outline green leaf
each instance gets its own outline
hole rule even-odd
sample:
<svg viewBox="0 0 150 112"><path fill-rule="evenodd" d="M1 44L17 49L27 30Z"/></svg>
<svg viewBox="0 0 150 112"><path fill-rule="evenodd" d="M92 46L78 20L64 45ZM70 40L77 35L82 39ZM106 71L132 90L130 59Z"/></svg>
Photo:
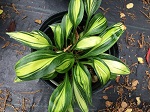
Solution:
<svg viewBox="0 0 150 112"><path fill-rule="evenodd" d="M82 38L88 36L92 35L101 34L102 32L102 30L103 32L105 28L106 30L107 25L107 21L103 14L99 13L95 15L94 16L89 23L87 27L86 32L85 30Z"/></svg>
<svg viewBox="0 0 150 112"><path fill-rule="evenodd" d="M52 45L52 44L49 38L46 34L41 31L37 31L27 32L19 31L21 32L9 32L5 33L7 34L12 38L22 43L23 44L28 46L34 49L41 49L49 47L53 46Z"/></svg>
<svg viewBox="0 0 150 112"><path fill-rule="evenodd" d="M74 112L72 105L70 105L68 109L68 112Z"/></svg>
<svg viewBox="0 0 150 112"><path fill-rule="evenodd" d="M113 73L111 73L110 78L110 80L113 80L117 78L117 74Z"/></svg>
<svg viewBox="0 0 150 112"><path fill-rule="evenodd" d="M56 24L49 25L49 26L52 30L54 33L56 26L60 25L60 23L56 23Z"/></svg>
<svg viewBox="0 0 150 112"><path fill-rule="evenodd" d="M20 79L16 76L14 80L15 83L24 82L24 81Z"/></svg>
<svg viewBox="0 0 150 112"><path fill-rule="evenodd" d="M100 6L102 0L84 0L85 10L88 16L89 19L96 11L97 11Z"/></svg>
<svg viewBox="0 0 150 112"><path fill-rule="evenodd" d="M82 0L70 0L68 12L70 20L76 29L77 27L80 23L82 20L84 13L84 5Z"/></svg>
<svg viewBox="0 0 150 112"><path fill-rule="evenodd" d="M65 58L67 54L65 53L55 53L49 50L38 50L40 51L36 51L30 54L29 54L21 59L17 62L15 68L16 74L19 79L27 81L28 80L33 80L41 78L47 75L48 74L50 74L54 72L56 67L58 66L60 62L62 62L64 58Z"/></svg>
<svg viewBox="0 0 150 112"><path fill-rule="evenodd" d="M42 79L46 80L50 80L55 78L58 74L58 73L54 71L54 72L51 73L43 76Z"/></svg>
<svg viewBox="0 0 150 112"><path fill-rule="evenodd" d="M57 48L61 50L63 48L64 42L64 38L61 26L59 23L55 28L54 35L55 43L57 47Z"/></svg>
<svg viewBox="0 0 150 112"><path fill-rule="evenodd" d="M89 111L88 108L85 97L87 95L83 94L85 92L83 91L82 91L81 87L77 85L76 81L74 79L73 81L73 88L74 92L73 92L76 100L82 112L88 112Z"/></svg>
<svg viewBox="0 0 150 112"><path fill-rule="evenodd" d="M67 40L70 34L73 27L73 25L70 20L68 14L64 16L61 23L62 25L62 27L63 33L66 39Z"/></svg>
<svg viewBox="0 0 150 112"><path fill-rule="evenodd" d="M89 102L91 103L91 77L90 73L87 68L87 67L83 65L80 63L78 64L74 67L74 69L73 76L75 81L79 87L80 86L82 89L82 91L84 91L86 95L86 97L87 97Z"/></svg>
<svg viewBox="0 0 150 112"><path fill-rule="evenodd" d="M130 69L126 66L128 65L126 65L119 59L111 55L108 54L104 54L104 53L98 56L107 64L107 65L112 73L117 74L123 74L121 75L126 74L130 74Z"/></svg>
<svg viewBox="0 0 150 112"><path fill-rule="evenodd" d="M73 65L75 60L72 54L71 54L67 56L66 56L64 60L60 63L56 69L57 72L60 73L65 73L71 69Z"/></svg>
<svg viewBox="0 0 150 112"><path fill-rule="evenodd" d="M72 90L69 80L68 74L66 74L65 80L55 89L50 98L48 110L48 112L66 112L70 106L71 105L72 97Z"/></svg>
<svg viewBox="0 0 150 112"><path fill-rule="evenodd" d="M101 43L97 45L87 52L87 53L80 57L80 58L84 58L94 56L96 56L104 52L105 52L113 46L118 40L124 31L125 31L126 27L121 23L118 23L112 26L107 29L106 30L102 35L103 36L100 36L102 40L101 39Z"/></svg>
<svg viewBox="0 0 150 112"><path fill-rule="evenodd" d="M102 60L98 58L94 58L93 61L94 69L96 73L96 74L101 82L101 84L105 85L108 81L110 79L110 75L111 73L108 67L103 60Z"/></svg>
<svg viewBox="0 0 150 112"><path fill-rule="evenodd" d="M0 9L0 14L4 13L2 12L4 11Z"/></svg>
<svg viewBox="0 0 150 112"><path fill-rule="evenodd" d="M91 37L87 37L80 40L79 41L76 46L75 49L77 50L81 50L88 49L97 45L98 44L100 44L101 40L102 39L98 36L89 36Z"/></svg>

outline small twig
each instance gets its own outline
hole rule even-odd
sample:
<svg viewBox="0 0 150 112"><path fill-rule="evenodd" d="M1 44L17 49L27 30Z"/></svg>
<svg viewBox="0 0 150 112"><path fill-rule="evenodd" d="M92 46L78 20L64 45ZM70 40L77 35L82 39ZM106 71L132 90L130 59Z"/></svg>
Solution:
<svg viewBox="0 0 150 112"><path fill-rule="evenodd" d="M22 19L23 20L27 18L29 16L23 16Z"/></svg>
<svg viewBox="0 0 150 112"><path fill-rule="evenodd" d="M1 35L0 38L1 38L5 41L7 40L3 37Z"/></svg>
<svg viewBox="0 0 150 112"><path fill-rule="evenodd" d="M22 112L25 112L26 111L25 98L23 98L22 101Z"/></svg>
<svg viewBox="0 0 150 112"><path fill-rule="evenodd" d="M12 3L12 7L14 11L18 14L20 13L16 8L14 3L13 5Z"/></svg>
<svg viewBox="0 0 150 112"><path fill-rule="evenodd" d="M23 55L23 52L18 50L15 50L18 55Z"/></svg>
<svg viewBox="0 0 150 112"><path fill-rule="evenodd" d="M7 92L6 96L4 100L4 105L3 110L5 111L7 100L8 99L10 94L9 91L6 90Z"/></svg>
<svg viewBox="0 0 150 112"><path fill-rule="evenodd" d="M79 39L79 35L76 29L75 33L76 43Z"/></svg>
<svg viewBox="0 0 150 112"><path fill-rule="evenodd" d="M29 92L18 92L21 94L35 94L42 91L41 88L40 90Z"/></svg>
<svg viewBox="0 0 150 112"><path fill-rule="evenodd" d="M3 49L4 48L8 46L9 46L10 42L8 40L1 48Z"/></svg>
<svg viewBox="0 0 150 112"><path fill-rule="evenodd" d="M99 7L104 13L104 15L107 13L110 8L104 9L103 7Z"/></svg>
<svg viewBox="0 0 150 112"><path fill-rule="evenodd" d="M16 108L12 105L10 104L6 104L6 106L12 107L14 110L14 112L18 112Z"/></svg>
<svg viewBox="0 0 150 112"><path fill-rule="evenodd" d="M64 53L65 52L71 48L72 44L70 45L66 48L64 49Z"/></svg>
<svg viewBox="0 0 150 112"><path fill-rule="evenodd" d="M102 91L105 92L110 89L114 87L112 84L111 86L107 87Z"/></svg>
<svg viewBox="0 0 150 112"><path fill-rule="evenodd" d="M144 12L140 10L140 11L144 16L145 14L145 18L146 16L149 20L150 18L150 16L149 16Z"/></svg>

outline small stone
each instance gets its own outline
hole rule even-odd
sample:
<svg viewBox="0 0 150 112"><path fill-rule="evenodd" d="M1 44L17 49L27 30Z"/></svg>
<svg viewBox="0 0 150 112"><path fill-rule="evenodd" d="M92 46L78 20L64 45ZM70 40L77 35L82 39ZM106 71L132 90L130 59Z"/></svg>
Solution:
<svg viewBox="0 0 150 112"><path fill-rule="evenodd" d="M124 13L120 12L120 18L124 18L126 15Z"/></svg>
<svg viewBox="0 0 150 112"><path fill-rule="evenodd" d="M128 3L126 6L127 9L129 9L133 8L134 4L132 3Z"/></svg>
<svg viewBox="0 0 150 112"><path fill-rule="evenodd" d="M133 109L129 108L124 112L132 112L132 110Z"/></svg>
<svg viewBox="0 0 150 112"><path fill-rule="evenodd" d="M137 57L138 61L140 64L144 64L144 59L141 57Z"/></svg>
<svg viewBox="0 0 150 112"><path fill-rule="evenodd" d="M137 103L137 105L140 105L141 103L140 97L136 97Z"/></svg>

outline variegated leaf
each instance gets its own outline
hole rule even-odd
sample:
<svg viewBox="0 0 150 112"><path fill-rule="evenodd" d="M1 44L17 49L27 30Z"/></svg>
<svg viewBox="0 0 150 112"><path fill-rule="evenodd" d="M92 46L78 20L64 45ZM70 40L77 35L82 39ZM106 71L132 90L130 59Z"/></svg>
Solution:
<svg viewBox="0 0 150 112"><path fill-rule="evenodd" d="M84 0L85 10L88 16L89 19L98 9L100 5L102 0Z"/></svg>
<svg viewBox="0 0 150 112"><path fill-rule="evenodd" d="M40 51L36 51L30 54L29 54L21 59L16 63L15 69L17 77L22 80L33 80L41 78L46 75L54 72L56 67L60 64L59 63L63 61L64 58L65 60L66 54L67 53L55 53L51 51L47 50L38 50Z"/></svg>
<svg viewBox="0 0 150 112"><path fill-rule="evenodd" d="M68 15L68 14L64 16L61 23L62 25L62 27L63 33L66 39L67 40L70 34L73 27L73 24L72 24Z"/></svg>
<svg viewBox="0 0 150 112"><path fill-rule="evenodd" d="M107 25L107 21L103 14L99 13L95 15L94 16L89 23L86 30L85 30L83 35L82 38L88 36L92 35L101 34L103 30L104 31L106 29Z"/></svg>
<svg viewBox="0 0 150 112"><path fill-rule="evenodd" d="M130 74L130 69L126 66L128 65L126 65L119 59L111 55L107 54L102 54L98 56L107 64L107 65L112 73L119 74L123 74L121 75L126 74Z"/></svg>
<svg viewBox="0 0 150 112"><path fill-rule="evenodd" d="M54 33L56 26L60 25L60 23L56 23L56 24L49 25L49 26L52 30Z"/></svg>
<svg viewBox="0 0 150 112"><path fill-rule="evenodd" d="M102 39L98 36L89 36L91 37L87 37L80 40L79 41L76 46L75 49L78 50L82 50L91 48L97 45L98 44L100 44L101 40Z"/></svg>
<svg viewBox="0 0 150 112"><path fill-rule="evenodd" d="M65 80L55 89L50 98L48 110L48 112L66 112L70 106L72 101L72 89L70 84L68 75L66 74Z"/></svg>
<svg viewBox="0 0 150 112"><path fill-rule="evenodd" d="M60 73L65 73L71 69L73 65L75 60L73 56L74 55L69 55L65 58L67 59L65 59L60 63L56 69L57 72Z"/></svg>
<svg viewBox="0 0 150 112"><path fill-rule="evenodd" d="M54 78L58 75L58 73L54 71L54 72L51 73L43 76L41 79L48 80L50 80Z"/></svg>
<svg viewBox="0 0 150 112"><path fill-rule="evenodd" d="M73 72L74 79L78 86L79 86L83 89L81 90L84 91L86 95L86 97L87 97L89 102L91 103L91 77L90 73L87 68L87 67L83 65L80 63L76 65L74 69L74 74Z"/></svg>
<svg viewBox="0 0 150 112"><path fill-rule="evenodd" d="M46 34L41 31L37 31L27 32L19 31L21 32L9 32L5 33L7 34L12 38L22 43L23 44L24 44L32 48L37 49L41 49L49 47L53 46L52 45L52 44L49 38Z"/></svg>
<svg viewBox="0 0 150 112"><path fill-rule="evenodd" d="M74 112L74 110L71 104L68 109L68 112Z"/></svg>
<svg viewBox="0 0 150 112"><path fill-rule="evenodd" d="M82 94L85 92L80 89L81 87L76 84L75 80L73 80L73 88L74 92L73 92L76 100L82 112L88 112L89 110L88 111L88 106L86 102L85 95L86 94Z"/></svg>
<svg viewBox="0 0 150 112"><path fill-rule="evenodd" d="M14 80L15 83L22 82L24 81L20 79L16 76Z"/></svg>
<svg viewBox="0 0 150 112"><path fill-rule="evenodd" d="M82 20L84 13L84 5L82 0L70 0L68 12L69 16L70 19L75 28L77 28L77 27L80 23Z"/></svg>
<svg viewBox="0 0 150 112"><path fill-rule="evenodd" d="M92 56L96 56L106 51L112 47L118 40L122 34L126 29L126 28L122 23L118 23L110 27L104 32L102 36L100 36L102 40L101 39L101 43L92 48L92 49L82 56L80 58L90 57Z"/></svg>
<svg viewBox="0 0 150 112"><path fill-rule="evenodd" d="M55 45L56 43L57 48L61 50L63 48L64 42L64 37L61 26L59 23L55 28L54 35Z"/></svg>
<svg viewBox="0 0 150 112"><path fill-rule="evenodd" d="M103 85L105 85L108 81L110 79L110 75L111 73L108 67L103 61L103 60L95 58L93 60L94 69L98 77Z"/></svg>

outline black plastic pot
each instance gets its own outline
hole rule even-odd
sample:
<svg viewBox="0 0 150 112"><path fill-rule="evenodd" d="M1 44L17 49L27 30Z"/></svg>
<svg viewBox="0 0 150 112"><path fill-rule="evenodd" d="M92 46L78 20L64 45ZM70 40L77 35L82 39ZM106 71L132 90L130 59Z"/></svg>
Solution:
<svg viewBox="0 0 150 112"><path fill-rule="evenodd" d="M43 24L40 29L42 31L47 34L50 38L53 38L54 36L52 31L50 27L48 26L55 23L60 23L63 17L67 12L67 11L63 12L62 12L54 15L48 18ZM100 91L106 87L110 84L111 80L104 86L100 86L102 85L98 82L94 83L92 83L92 92L94 93L98 93L96 92ZM107 53L108 53L117 57L119 56L118 47L116 43L112 48L107 51ZM58 87L54 84L54 82L58 82L56 81L61 79L61 77L57 77L53 80L55 81L44 80L44 82L47 82L45 83L49 85L54 88ZM81 25L85 20L84 18L82 22ZM87 17L83 17L85 18ZM60 76L62 76L61 74Z"/></svg>

